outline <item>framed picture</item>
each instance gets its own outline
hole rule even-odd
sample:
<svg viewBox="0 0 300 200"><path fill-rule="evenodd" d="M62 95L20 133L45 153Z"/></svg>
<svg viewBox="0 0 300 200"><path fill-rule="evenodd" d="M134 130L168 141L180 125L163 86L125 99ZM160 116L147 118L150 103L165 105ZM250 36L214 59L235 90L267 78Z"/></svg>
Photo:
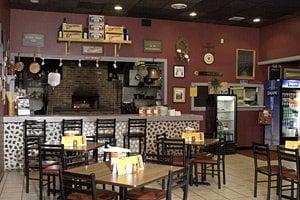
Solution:
<svg viewBox="0 0 300 200"><path fill-rule="evenodd" d="M184 78L185 76L185 67L181 65L179 66L180 65L175 65L173 69L173 74L175 78Z"/></svg>
<svg viewBox="0 0 300 200"><path fill-rule="evenodd" d="M185 103L185 100L186 88L180 87L174 87L173 90L173 102L176 103Z"/></svg>
<svg viewBox="0 0 300 200"><path fill-rule="evenodd" d="M255 50L239 49L237 49L236 52L236 79L251 80L253 80L255 77Z"/></svg>
<svg viewBox="0 0 300 200"><path fill-rule="evenodd" d="M162 42L159 40L144 40L143 45L144 52L155 53L161 53L162 51Z"/></svg>
<svg viewBox="0 0 300 200"><path fill-rule="evenodd" d="M103 46L92 46L84 45L86 46L82 46L82 53L86 55L87 54L91 54L95 55L96 54L103 54L104 52Z"/></svg>

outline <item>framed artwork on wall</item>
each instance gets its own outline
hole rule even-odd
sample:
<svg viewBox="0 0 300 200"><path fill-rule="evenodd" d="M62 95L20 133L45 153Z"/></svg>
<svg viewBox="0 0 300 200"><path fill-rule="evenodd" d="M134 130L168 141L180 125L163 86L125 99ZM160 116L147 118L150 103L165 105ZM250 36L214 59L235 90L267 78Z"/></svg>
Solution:
<svg viewBox="0 0 300 200"><path fill-rule="evenodd" d="M255 76L255 58L256 54L255 50L241 49L237 49L236 52L236 79L250 80L254 80Z"/></svg>
<svg viewBox="0 0 300 200"><path fill-rule="evenodd" d="M185 67L182 65L174 65L173 70L173 76L176 78L184 78L185 76Z"/></svg>
<svg viewBox="0 0 300 200"><path fill-rule="evenodd" d="M162 41L158 40L144 40L143 45L144 52L153 53L161 53L162 51Z"/></svg>
<svg viewBox="0 0 300 200"><path fill-rule="evenodd" d="M173 90L173 102L176 103L185 103L185 100L186 88L182 87L174 87Z"/></svg>

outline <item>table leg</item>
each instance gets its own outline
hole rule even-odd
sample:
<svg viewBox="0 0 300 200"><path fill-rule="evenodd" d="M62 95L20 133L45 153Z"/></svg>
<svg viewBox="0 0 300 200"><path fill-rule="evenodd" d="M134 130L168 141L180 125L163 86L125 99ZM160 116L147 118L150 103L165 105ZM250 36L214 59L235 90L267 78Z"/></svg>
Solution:
<svg viewBox="0 0 300 200"><path fill-rule="evenodd" d="M119 190L120 200L126 200L127 198L127 188L125 187L119 187Z"/></svg>
<svg viewBox="0 0 300 200"><path fill-rule="evenodd" d="M85 165L88 165L88 161L89 153L87 152L85 152Z"/></svg>

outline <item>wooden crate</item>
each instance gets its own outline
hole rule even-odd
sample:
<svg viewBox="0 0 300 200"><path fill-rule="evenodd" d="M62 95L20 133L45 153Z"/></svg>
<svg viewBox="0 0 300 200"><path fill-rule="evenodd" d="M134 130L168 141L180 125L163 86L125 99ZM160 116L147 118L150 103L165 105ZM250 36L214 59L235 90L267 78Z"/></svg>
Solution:
<svg viewBox="0 0 300 200"><path fill-rule="evenodd" d="M62 31L65 32L82 32L83 30L82 24L73 24L63 23L62 26Z"/></svg>

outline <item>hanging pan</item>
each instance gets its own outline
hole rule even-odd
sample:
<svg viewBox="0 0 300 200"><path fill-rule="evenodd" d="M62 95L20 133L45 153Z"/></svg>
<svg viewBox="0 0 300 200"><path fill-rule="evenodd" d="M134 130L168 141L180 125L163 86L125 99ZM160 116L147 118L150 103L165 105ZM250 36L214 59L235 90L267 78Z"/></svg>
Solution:
<svg viewBox="0 0 300 200"><path fill-rule="evenodd" d="M39 72L40 70L40 65L37 61L36 63L36 58L34 54L34 61L30 64L29 69L31 73L35 74Z"/></svg>
<svg viewBox="0 0 300 200"><path fill-rule="evenodd" d="M14 69L19 72L23 70L24 68L24 64L21 60L20 57L20 53L18 53L18 61L16 64L15 62Z"/></svg>

